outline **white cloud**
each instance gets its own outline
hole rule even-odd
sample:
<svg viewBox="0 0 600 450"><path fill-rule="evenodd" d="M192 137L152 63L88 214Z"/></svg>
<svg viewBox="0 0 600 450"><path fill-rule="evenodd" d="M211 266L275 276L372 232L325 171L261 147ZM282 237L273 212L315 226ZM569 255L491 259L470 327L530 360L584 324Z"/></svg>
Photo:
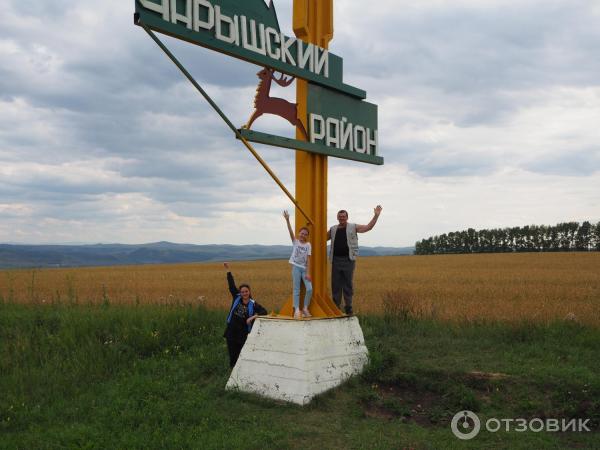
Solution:
<svg viewBox="0 0 600 450"><path fill-rule="evenodd" d="M379 104L379 139L385 167L329 159L329 220L333 223L337 209L349 209L352 219L366 224L376 203L384 204L384 213L376 229L360 238L365 245L410 245L423 237L469 227L498 227L572 220L600 220L600 133L597 125L600 109L598 2L587 0L452 1L424 0L417 2L382 0L374 8L353 0L336 0L333 52L344 58L344 81L368 91L368 100ZM132 25L133 1L6 1L0 19L0 234L0 242L142 242L164 240L201 243L286 243L280 213L282 209L294 210L286 197L214 112L140 28ZM202 48L160 36L237 126L245 123L251 113L258 67ZM292 192L294 184L294 152L257 145L257 149ZM288 136L294 134L285 120L266 116L257 121L254 128ZM283 32L291 34L291 2L274 1ZM273 95L293 100L293 90L274 88Z"/></svg>
<svg viewBox="0 0 600 450"><path fill-rule="evenodd" d="M384 209L376 228L360 237L364 245L411 245L418 240L432 235L470 228L498 228L531 224L553 224L566 221L599 220L600 201L597 193L600 186L600 170L589 176L573 176L543 175L512 168L508 168L487 176L424 177L409 171L405 166L390 164L384 167L365 171L351 166L334 167L330 175L330 201L329 222L334 223L336 210L343 209L350 211L350 220L366 224L372 216L374 207L380 203ZM362 179L360 186L349 191L351 184L348 180Z"/></svg>

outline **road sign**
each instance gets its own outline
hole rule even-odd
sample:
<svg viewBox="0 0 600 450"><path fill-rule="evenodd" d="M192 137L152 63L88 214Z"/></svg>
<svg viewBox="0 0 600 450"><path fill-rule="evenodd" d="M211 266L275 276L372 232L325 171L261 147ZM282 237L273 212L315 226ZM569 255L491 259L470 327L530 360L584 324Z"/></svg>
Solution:
<svg viewBox="0 0 600 450"><path fill-rule="evenodd" d="M377 105L364 101L367 92L343 83L343 60L328 51L328 45L333 36L333 0L294 0L293 30L297 37L289 37L281 33L272 0L268 4L263 0L135 0L136 10L135 23L142 26L220 115L234 133L254 155L296 206L296 230L305 225L301 218L306 218L310 229L313 248L312 258L313 298L310 308L314 317L338 317L343 315L328 295L326 251L327 187L327 155L373 164L384 164L378 150ZM238 130L155 35L152 30L239 58L261 66L254 111L246 125L248 129L262 114L274 114L284 118L296 127L296 139L286 138L243 128ZM296 149L296 199L292 196L253 149L249 141ZM284 99L270 96L269 92L272 80L283 86L288 86L292 80L283 73L297 77L295 104ZM293 308L289 299L282 308L279 314L290 316ZM282 72L281 76L275 75L275 71Z"/></svg>
<svg viewBox="0 0 600 450"><path fill-rule="evenodd" d="M305 42L295 37L289 37L280 32L274 5L267 6L263 0L136 0L136 11L143 23L153 30L263 66L271 67L276 70L332 88L358 98L366 98L365 91L343 83L343 62L342 58L317 45Z"/></svg>

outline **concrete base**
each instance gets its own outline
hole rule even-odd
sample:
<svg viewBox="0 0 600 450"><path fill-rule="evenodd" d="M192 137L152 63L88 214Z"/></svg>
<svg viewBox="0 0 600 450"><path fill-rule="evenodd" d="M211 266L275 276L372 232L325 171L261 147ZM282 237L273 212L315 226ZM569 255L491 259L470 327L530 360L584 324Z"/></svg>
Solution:
<svg viewBox="0 0 600 450"><path fill-rule="evenodd" d="M287 401L303 405L309 403L314 396L339 385L351 376L360 373L368 360L368 352L364 342L364 337L357 318L353 317L294 320L278 318L262 317L257 319L227 383L226 389L236 389L275 399Z"/></svg>

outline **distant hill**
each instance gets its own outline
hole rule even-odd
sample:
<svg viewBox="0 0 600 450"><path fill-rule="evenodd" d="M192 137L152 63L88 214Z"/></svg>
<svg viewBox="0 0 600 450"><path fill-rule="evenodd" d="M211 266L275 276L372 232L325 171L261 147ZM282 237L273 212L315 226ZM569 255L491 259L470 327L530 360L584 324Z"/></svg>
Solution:
<svg viewBox="0 0 600 450"><path fill-rule="evenodd" d="M206 245L178 244L167 242L158 242L138 245L114 244L74 245L22 245L0 244L0 268L58 267L99 266L151 264L178 263L213 261L271 259L287 259L291 252L291 246L279 245ZM360 256L375 256L408 255L413 253L415 247L360 247Z"/></svg>

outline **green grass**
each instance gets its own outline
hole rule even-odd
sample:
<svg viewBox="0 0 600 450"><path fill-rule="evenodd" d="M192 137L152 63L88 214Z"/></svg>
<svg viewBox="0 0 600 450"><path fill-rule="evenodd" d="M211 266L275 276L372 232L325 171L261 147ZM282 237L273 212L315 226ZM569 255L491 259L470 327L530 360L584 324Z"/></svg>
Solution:
<svg viewBox="0 0 600 450"><path fill-rule="evenodd" d="M224 312L185 307L114 307L107 302L104 306L22 306L0 303L0 449L215 448L366 448L374 449L517 448L529 449L600 448L600 330L569 323L556 323L551 325L483 323L451 324L433 321L369 316L360 318L371 360L364 373L341 387L317 397L306 408L223 390L230 373L223 333ZM481 432L473 441L460 441L451 434L449 423L455 413L465 408L474 411L482 418L590 418L591 433Z"/></svg>

